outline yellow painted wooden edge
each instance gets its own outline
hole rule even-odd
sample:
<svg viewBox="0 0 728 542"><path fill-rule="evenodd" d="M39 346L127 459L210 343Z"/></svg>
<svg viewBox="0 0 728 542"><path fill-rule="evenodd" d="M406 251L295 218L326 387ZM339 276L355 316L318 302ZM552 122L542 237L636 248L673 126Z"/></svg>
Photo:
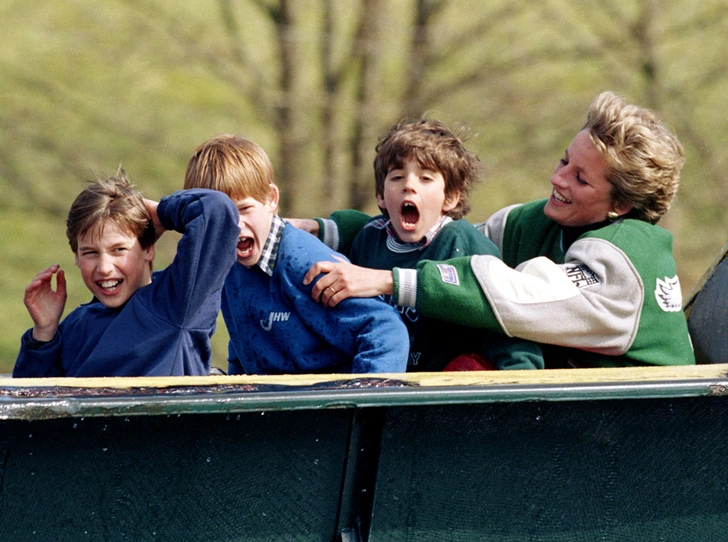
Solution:
<svg viewBox="0 0 728 542"><path fill-rule="evenodd" d="M159 388L192 386L259 385L278 385L296 387L311 386L321 383L350 380L373 379L388 379L424 387L475 386L564 384L590 384L624 382L665 382L679 380L728 379L728 364L712 364L669 367L653 367L586 369L565 369L521 371L501 371L370 374L366 375L338 374L321 375L315 374L293 375L250 375L236 376L218 375L203 377L116 377L94 378L0 378L0 388L68 387L80 388Z"/></svg>

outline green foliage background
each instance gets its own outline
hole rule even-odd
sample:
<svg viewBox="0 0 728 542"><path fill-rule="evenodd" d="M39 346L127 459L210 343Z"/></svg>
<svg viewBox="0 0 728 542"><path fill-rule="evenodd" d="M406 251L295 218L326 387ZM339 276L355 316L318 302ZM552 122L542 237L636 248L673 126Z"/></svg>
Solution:
<svg viewBox="0 0 728 542"><path fill-rule="evenodd" d="M675 234L675 248L684 295L688 294L725 242L728 190L725 173L726 119L724 103L728 93L727 46L728 7L723 0L619 0L598 4L581 0L493 1L300 0L296 2L253 0L202 2L191 0L71 0L56 2L6 0L0 7L4 31L0 57L0 355L0 373L12 370L22 332L32 324L22 303L23 290L37 271L57 261L67 270L70 294L65 313L88 299L65 238L65 212L87 179L113 173L120 163L149 197L158 198L181 187L188 156L201 141L221 132L243 133L270 152L285 195L283 213L289 216L320 216L354 203L350 190L361 167L365 189L372 197L363 210L375 211L370 173L377 135L404 116L428 114L453 126L466 125L472 134L468 144L485 164L487 183L475 192L470 220L483 220L503 205L547 196L551 170L582 123L589 103L597 93L610 88L633 102L656 109L685 145L687 157L679 199L660 224ZM367 9L376 16L377 34L356 42L356 20ZM225 367L227 333L221 319L214 343L216 365ZM167 233L158 248L157 269L171 261L176 238ZM338 70L327 94L322 38L333 48L329 64ZM374 75L365 75L362 52L376 50ZM294 70L287 83L282 70L284 56L289 53ZM325 141L332 142L333 159L325 163ZM330 125L322 118L328 105L333 114ZM359 160L352 149L360 142L364 151ZM368 91L369 106L363 101L361 88ZM327 30L325 14L336 24Z"/></svg>

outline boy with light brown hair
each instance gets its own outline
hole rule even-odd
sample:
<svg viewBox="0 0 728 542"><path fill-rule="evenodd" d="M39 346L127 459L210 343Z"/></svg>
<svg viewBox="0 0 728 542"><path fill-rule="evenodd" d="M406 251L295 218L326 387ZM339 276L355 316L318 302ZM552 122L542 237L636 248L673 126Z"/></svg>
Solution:
<svg viewBox="0 0 728 542"><path fill-rule="evenodd" d="M218 192L207 190L180 191L157 202L144 199L121 168L114 177L92 182L77 196L68 213L66 233L84 282L94 298L76 309L60 322L67 296L65 274L57 263L40 271L26 289L24 302L35 325L22 336L21 346L13 373L14 377L90 376L163 376L208 375L211 364L210 337L214 331L220 308L220 294L224 280L235 260L235 241L237 237L237 212L231 200ZM152 273L156 238L171 228L183 234L173 263L163 270ZM51 287L55 275L56 288Z"/></svg>
<svg viewBox="0 0 728 542"><path fill-rule="evenodd" d="M222 313L230 335L229 350L229 374L344 373L403 372L406 366L408 343L406 330L394 309L378 299L350 299L331 311L311 299L312 284L303 286L303 277L314 263L321 260L334 261L340 256L311 236L284 222L277 214L279 191L275 184L272 165L264 150L249 139L234 135L221 135L204 142L189 159L184 188L211 188L226 193L238 207L240 232L237 248L237 262L230 271L223 290Z"/></svg>

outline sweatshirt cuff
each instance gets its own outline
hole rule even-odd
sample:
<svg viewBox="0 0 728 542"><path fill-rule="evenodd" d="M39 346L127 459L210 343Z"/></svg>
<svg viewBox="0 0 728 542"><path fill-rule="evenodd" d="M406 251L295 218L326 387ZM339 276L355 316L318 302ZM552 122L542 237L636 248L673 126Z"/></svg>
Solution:
<svg viewBox="0 0 728 542"><path fill-rule="evenodd" d="M394 289L393 293L396 304L400 306L416 308L417 298L417 269L406 269L394 267L393 271Z"/></svg>
<svg viewBox="0 0 728 542"><path fill-rule="evenodd" d="M339 249L340 240L338 227L335 221L331 219L315 218L319 225L319 232L318 237L323 243L334 251L338 251Z"/></svg>
<svg viewBox="0 0 728 542"><path fill-rule="evenodd" d="M58 335L58 331L52 340L48 341L41 341L33 338L32 333L32 328L25 332L21 338L21 342L24 347L29 350L37 350L51 343Z"/></svg>

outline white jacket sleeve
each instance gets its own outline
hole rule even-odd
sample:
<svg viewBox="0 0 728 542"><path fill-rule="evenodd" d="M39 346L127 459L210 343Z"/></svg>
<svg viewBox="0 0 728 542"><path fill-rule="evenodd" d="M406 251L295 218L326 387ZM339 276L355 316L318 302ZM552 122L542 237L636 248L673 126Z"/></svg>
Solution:
<svg viewBox="0 0 728 542"><path fill-rule="evenodd" d="M587 238L575 242L567 252L564 264L556 264L547 258L539 257L522 263L514 270L496 258L489 256L473 256L471 265L478 281L503 329L507 334L535 341L577 348L610 355L621 355L629 349L637 333L644 296L644 286L639 275L626 254L608 241L594 238Z"/></svg>

